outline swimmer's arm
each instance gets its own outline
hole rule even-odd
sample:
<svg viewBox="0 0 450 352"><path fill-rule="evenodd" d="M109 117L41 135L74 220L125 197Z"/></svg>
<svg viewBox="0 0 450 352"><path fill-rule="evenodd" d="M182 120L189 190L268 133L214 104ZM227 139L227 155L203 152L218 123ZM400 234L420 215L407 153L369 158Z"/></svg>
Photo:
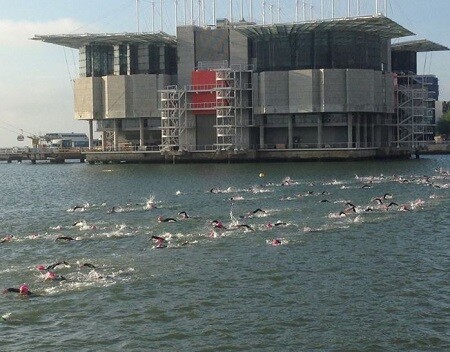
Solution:
<svg viewBox="0 0 450 352"><path fill-rule="evenodd" d="M19 292L21 291L17 288L7 288L5 289L4 289L2 293L5 294L9 292L21 293Z"/></svg>

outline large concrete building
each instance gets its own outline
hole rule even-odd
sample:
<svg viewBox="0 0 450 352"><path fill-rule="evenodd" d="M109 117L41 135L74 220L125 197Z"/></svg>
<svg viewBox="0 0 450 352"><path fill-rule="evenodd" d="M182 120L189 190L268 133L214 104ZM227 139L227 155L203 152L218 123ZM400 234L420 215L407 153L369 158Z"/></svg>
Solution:
<svg viewBox="0 0 450 352"><path fill-rule="evenodd" d="M202 27L190 25L177 27L176 37L164 33L108 34L37 36L33 39L79 49L80 77L75 80L75 118L89 122L91 141L94 121L102 135L104 150L138 149L171 152L266 150L383 148L396 145L401 137L406 141L408 137L400 136L398 101L395 92L398 75L393 72L391 39L413 35L410 31L383 15L283 24L262 25L245 22L231 23L227 20L218 20L215 26ZM396 47L395 64L409 62L414 58Z"/></svg>

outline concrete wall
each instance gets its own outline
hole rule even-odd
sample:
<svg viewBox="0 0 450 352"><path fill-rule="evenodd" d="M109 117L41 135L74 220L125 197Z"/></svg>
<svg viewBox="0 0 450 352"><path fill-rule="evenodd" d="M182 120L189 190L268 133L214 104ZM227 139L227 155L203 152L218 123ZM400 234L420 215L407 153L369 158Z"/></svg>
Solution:
<svg viewBox="0 0 450 352"><path fill-rule="evenodd" d="M346 87L346 74L345 70L329 70L321 69L322 78L321 87L321 103L324 112L342 112L346 111L346 100L347 96Z"/></svg>
<svg viewBox="0 0 450 352"><path fill-rule="evenodd" d="M216 121L216 117L213 115L200 115L196 117L196 124L197 134L196 145L202 146L207 145L212 145L216 143L217 139L216 134L216 130L213 126Z"/></svg>
<svg viewBox="0 0 450 352"><path fill-rule="evenodd" d="M75 80L75 118L80 119L89 119L93 118L100 119L106 118L143 117L160 117L159 107L160 102L158 90L162 89L171 84L174 79L169 75L160 75L138 74L136 75L125 75L117 76L113 75L100 77L79 78Z"/></svg>
<svg viewBox="0 0 450 352"><path fill-rule="evenodd" d="M355 70L346 70L346 79L347 103L346 101L347 111L371 112L378 109L380 106L384 96L381 91L381 73L370 70ZM374 95L376 91L378 95Z"/></svg>
<svg viewBox="0 0 450 352"><path fill-rule="evenodd" d="M106 76L102 78L104 82L104 96L105 114L104 118L119 118L128 116L127 112L127 102L132 94L130 94L127 83L127 78L130 76Z"/></svg>
<svg viewBox="0 0 450 352"><path fill-rule="evenodd" d="M96 119L103 118L104 114L103 81L101 77L80 77L74 81L74 113L75 119L85 120L86 119Z"/></svg>
<svg viewBox="0 0 450 352"><path fill-rule="evenodd" d="M220 28L212 30L208 28L205 29L201 28L196 28L195 33L195 59L196 63L201 62L211 62L228 61L230 60L229 43L229 30L225 28Z"/></svg>
<svg viewBox="0 0 450 352"><path fill-rule="evenodd" d="M195 66L195 59L194 36L194 29L197 27L189 26L178 26L177 29L177 44L178 56L178 85L180 86L189 85L191 81L191 73Z"/></svg>
<svg viewBox="0 0 450 352"><path fill-rule="evenodd" d="M258 86L259 90L260 113L264 113L268 114L273 113L289 113L289 88L288 71L276 71L272 72L268 71L269 72L263 72L259 74L259 82Z"/></svg>
<svg viewBox="0 0 450 352"><path fill-rule="evenodd" d="M295 113L297 112L302 113L313 112L315 109L314 103L317 103L318 99L314 99L314 95L318 96L319 90L315 88L313 77L313 70L293 70L288 72L289 88L289 113Z"/></svg>
<svg viewBox="0 0 450 352"><path fill-rule="evenodd" d="M248 49L248 39L242 34L232 29L229 34L230 50L230 65L241 64L248 65L248 56L249 58Z"/></svg>

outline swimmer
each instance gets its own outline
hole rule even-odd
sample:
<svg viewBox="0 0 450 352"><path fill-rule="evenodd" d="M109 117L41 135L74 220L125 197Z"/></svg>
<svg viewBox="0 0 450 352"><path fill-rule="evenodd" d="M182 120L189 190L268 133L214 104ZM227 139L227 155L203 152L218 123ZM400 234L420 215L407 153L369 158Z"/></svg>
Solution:
<svg viewBox="0 0 450 352"><path fill-rule="evenodd" d="M279 239L274 239L271 241L271 245L274 246L278 246L282 244L281 240Z"/></svg>
<svg viewBox="0 0 450 352"><path fill-rule="evenodd" d="M94 269L97 267L90 263L84 263L80 265L80 268L84 268L85 267L89 268Z"/></svg>
<svg viewBox="0 0 450 352"><path fill-rule="evenodd" d="M69 266L69 263L65 261L61 262L59 262L52 264L51 264L46 267L45 268L46 271L52 270L56 268L57 266L61 265L65 264L63 265Z"/></svg>
<svg viewBox="0 0 450 352"><path fill-rule="evenodd" d="M46 269L43 265L39 265L35 268L44 276L44 281L52 280L53 281L62 281L67 279L64 276L56 274L55 272L46 270Z"/></svg>
<svg viewBox="0 0 450 352"><path fill-rule="evenodd" d="M6 235L5 237L0 240L0 243L3 243L11 241L13 239L13 235Z"/></svg>
<svg viewBox="0 0 450 352"><path fill-rule="evenodd" d="M85 211L85 207L83 206L78 205L74 206L72 210L73 212L78 211Z"/></svg>
<svg viewBox="0 0 450 352"><path fill-rule="evenodd" d="M60 240L73 241L76 240L72 237L68 236L58 236L55 240L55 241Z"/></svg>
<svg viewBox="0 0 450 352"><path fill-rule="evenodd" d="M29 296L34 294L29 290L29 288L27 284L23 284L18 287L20 288L8 288L4 289L2 293L5 294L11 292L19 293L19 295L25 296Z"/></svg>
<svg viewBox="0 0 450 352"><path fill-rule="evenodd" d="M182 211L178 213L179 216L180 214L182 218L185 219L189 218L189 216L186 211Z"/></svg>
<svg viewBox="0 0 450 352"><path fill-rule="evenodd" d="M152 235L151 238L155 240L155 248L159 249L166 248L167 246L166 241L163 237Z"/></svg>
<svg viewBox="0 0 450 352"><path fill-rule="evenodd" d="M227 230L227 229L223 224L221 221L217 220L213 220L211 223L213 226L215 228Z"/></svg>
<svg viewBox="0 0 450 352"><path fill-rule="evenodd" d="M172 223L173 222L177 222L177 220L173 218L165 218L161 216L158 216L157 220L159 223L164 222L168 222Z"/></svg>
<svg viewBox="0 0 450 352"><path fill-rule="evenodd" d="M269 223L268 222L267 227L271 228L275 226L275 227L278 226L287 226L287 223L283 222L282 222L278 220L277 222L273 223Z"/></svg>
<svg viewBox="0 0 450 352"><path fill-rule="evenodd" d="M260 208L258 208L252 211L247 213L246 215L240 216L240 218L243 218L250 217L259 213L265 214L268 213Z"/></svg>
<svg viewBox="0 0 450 352"><path fill-rule="evenodd" d="M390 202L388 206L387 204L387 209L388 209L392 206L400 206L398 204L394 202Z"/></svg>
<svg viewBox="0 0 450 352"><path fill-rule="evenodd" d="M72 224L72 226L76 227L80 227L86 224L87 223L83 220L79 220L81 221L77 221Z"/></svg>
<svg viewBox="0 0 450 352"><path fill-rule="evenodd" d="M237 227L235 228L242 228L252 231L254 231L254 229L250 226L246 224L239 224L235 226Z"/></svg>
<svg viewBox="0 0 450 352"><path fill-rule="evenodd" d="M115 213L116 213L116 207L114 206L109 210L107 212L108 214Z"/></svg>

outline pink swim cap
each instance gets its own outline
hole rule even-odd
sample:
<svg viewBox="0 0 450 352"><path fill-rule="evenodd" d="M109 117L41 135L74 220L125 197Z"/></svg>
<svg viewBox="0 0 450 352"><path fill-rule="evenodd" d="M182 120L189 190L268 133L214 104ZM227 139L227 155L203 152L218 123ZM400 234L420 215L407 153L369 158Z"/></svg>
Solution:
<svg viewBox="0 0 450 352"><path fill-rule="evenodd" d="M54 272L50 271L46 273L45 278L50 279L56 279L56 274Z"/></svg>
<svg viewBox="0 0 450 352"><path fill-rule="evenodd" d="M277 239L273 239L272 241L272 245L274 246L278 246L281 245L281 240Z"/></svg>
<svg viewBox="0 0 450 352"><path fill-rule="evenodd" d="M45 270L45 266L43 265L40 265L36 266L36 269L40 271L41 271Z"/></svg>
<svg viewBox="0 0 450 352"><path fill-rule="evenodd" d="M19 293L23 295L27 295L29 293L29 289L28 285L24 284L22 284L19 288Z"/></svg>

